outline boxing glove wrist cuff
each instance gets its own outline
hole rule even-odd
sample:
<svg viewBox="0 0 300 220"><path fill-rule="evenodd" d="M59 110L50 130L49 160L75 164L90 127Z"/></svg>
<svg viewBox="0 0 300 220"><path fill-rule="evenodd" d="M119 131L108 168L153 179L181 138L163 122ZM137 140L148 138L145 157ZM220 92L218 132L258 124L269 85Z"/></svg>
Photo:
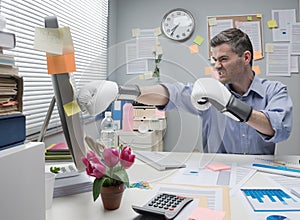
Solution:
<svg viewBox="0 0 300 220"><path fill-rule="evenodd" d="M247 122L249 119L252 112L252 107L238 99L232 95L226 107L227 111L234 115L236 117L242 122Z"/></svg>
<svg viewBox="0 0 300 220"><path fill-rule="evenodd" d="M119 85L119 94L117 98L117 100L132 100L132 101L136 100L137 97L140 96L141 92L140 91L139 86L135 85Z"/></svg>

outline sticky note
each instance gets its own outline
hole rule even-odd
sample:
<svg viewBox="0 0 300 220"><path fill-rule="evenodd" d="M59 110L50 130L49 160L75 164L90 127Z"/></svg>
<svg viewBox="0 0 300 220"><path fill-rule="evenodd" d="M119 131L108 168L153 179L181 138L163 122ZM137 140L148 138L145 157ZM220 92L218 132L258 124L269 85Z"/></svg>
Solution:
<svg viewBox="0 0 300 220"><path fill-rule="evenodd" d="M134 28L136 29L132 29L132 37L136 37L140 36L140 29L138 28Z"/></svg>
<svg viewBox="0 0 300 220"><path fill-rule="evenodd" d="M80 112L81 111L79 106L76 100L74 100L64 105L63 106L64 109L66 114L68 115L66 116L71 116L75 114Z"/></svg>
<svg viewBox="0 0 300 220"><path fill-rule="evenodd" d="M252 16L247 16L247 20L250 21L252 21Z"/></svg>
<svg viewBox="0 0 300 220"><path fill-rule="evenodd" d="M153 30L154 32L154 36L158 36L162 34L161 29L162 28L158 27Z"/></svg>
<svg viewBox="0 0 300 220"><path fill-rule="evenodd" d="M47 53L47 62L48 74L58 74L72 72L76 72L76 68L75 59L74 53L60 55L56 55L50 54Z"/></svg>
<svg viewBox="0 0 300 220"><path fill-rule="evenodd" d="M63 52L63 35L62 37L60 30L59 32L59 28L41 28L37 27L35 28L34 45L34 49L37 50L51 53L56 54L62 54Z"/></svg>
<svg viewBox="0 0 300 220"><path fill-rule="evenodd" d="M189 220L204 220L202 219L209 220L224 220L225 214L225 212L223 211L212 210L208 208L198 207L197 208L193 210L193 211L189 217Z"/></svg>
<svg viewBox="0 0 300 220"><path fill-rule="evenodd" d="M189 46L190 52L191 54L196 53L198 53L199 52L198 45L194 44Z"/></svg>
<svg viewBox="0 0 300 220"><path fill-rule="evenodd" d="M261 71L259 66L252 66L252 70L257 74L261 74Z"/></svg>
<svg viewBox="0 0 300 220"><path fill-rule="evenodd" d="M225 164L219 162L215 162L210 164L209 164L205 166L207 169L210 169L214 171L228 170L232 168L231 167Z"/></svg>
<svg viewBox="0 0 300 220"><path fill-rule="evenodd" d="M203 43L204 39L202 36L198 35L197 35L193 41L195 44L199 45L199 46Z"/></svg>
<svg viewBox="0 0 300 220"><path fill-rule="evenodd" d="M216 17L212 18L209 18L208 21L209 26L213 26L217 25L217 21Z"/></svg>
<svg viewBox="0 0 300 220"><path fill-rule="evenodd" d="M262 51L258 50L259 51L254 51L253 58L255 60L262 59L263 58L262 53Z"/></svg>
<svg viewBox="0 0 300 220"><path fill-rule="evenodd" d="M267 24L269 28L277 28L278 26L277 25L277 21L275 20L268 20Z"/></svg>
<svg viewBox="0 0 300 220"><path fill-rule="evenodd" d="M259 13L257 14L256 15L257 18L262 18L262 14Z"/></svg>
<svg viewBox="0 0 300 220"><path fill-rule="evenodd" d="M209 66L205 67L205 71L204 69L205 75L211 75L213 71L213 67L212 66Z"/></svg>

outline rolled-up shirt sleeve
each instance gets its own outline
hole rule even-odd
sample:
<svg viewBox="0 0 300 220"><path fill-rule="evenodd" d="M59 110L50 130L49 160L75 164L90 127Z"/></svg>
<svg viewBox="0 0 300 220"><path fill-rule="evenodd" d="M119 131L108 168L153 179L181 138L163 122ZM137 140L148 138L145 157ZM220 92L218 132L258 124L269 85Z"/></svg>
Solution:
<svg viewBox="0 0 300 220"><path fill-rule="evenodd" d="M269 120L275 132L274 136L270 138L270 137L262 134L263 139L268 142L272 142L277 143L281 141L285 140L290 136L292 128L292 112L293 106L291 98L288 96L287 87L278 85L279 88L275 88L273 89L277 92L274 92L274 90L272 94L266 94L270 97L267 104L265 109L260 111L266 115L266 116Z"/></svg>

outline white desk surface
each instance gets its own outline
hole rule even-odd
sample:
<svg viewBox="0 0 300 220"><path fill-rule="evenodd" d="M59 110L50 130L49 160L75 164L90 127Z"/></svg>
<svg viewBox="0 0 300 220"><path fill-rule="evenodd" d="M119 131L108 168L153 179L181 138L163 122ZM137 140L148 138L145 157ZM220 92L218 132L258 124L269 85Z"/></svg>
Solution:
<svg viewBox="0 0 300 220"><path fill-rule="evenodd" d="M138 204L143 205L153 196L151 190L134 188L130 188L125 190L120 208L113 211L107 211L103 209L101 198L100 198L94 203L91 192L84 193L58 198L54 198L52 208L46 211L46 220L80 220L84 219L91 220L107 219L112 220L120 220L139 219L138 214L133 211L131 207L132 204ZM159 182L167 183L170 179L170 177L178 170L158 171L140 161L136 160L135 164L128 171L129 177L131 182L148 181L152 186ZM245 155L213 154L189 153L171 153L174 158L178 160L185 161L189 160L194 161L200 161L205 163L205 161L230 162L234 162L238 164L245 164L254 160L252 159L263 156ZM253 219L253 215L249 214L249 208L245 207L241 202L241 197L237 194L230 198L231 216L231 220L248 220ZM258 172L243 186L252 187L271 187L273 183L265 179L263 173ZM291 220L296 219L300 219L300 212L291 212L289 213L271 213L255 214L255 219L266 219L266 216L274 214L282 214L289 217ZM275 159L290 161L288 162L299 162L300 156L284 156ZM273 159L273 156L264 156L264 158Z"/></svg>

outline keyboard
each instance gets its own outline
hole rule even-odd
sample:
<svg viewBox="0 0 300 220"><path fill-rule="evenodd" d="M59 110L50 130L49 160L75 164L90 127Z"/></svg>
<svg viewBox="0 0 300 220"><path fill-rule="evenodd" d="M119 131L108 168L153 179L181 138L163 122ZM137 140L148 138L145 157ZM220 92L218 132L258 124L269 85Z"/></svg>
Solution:
<svg viewBox="0 0 300 220"><path fill-rule="evenodd" d="M162 154L157 152L147 151L134 151L134 153L138 159L142 161L156 169L162 171L160 170L174 169L179 168L183 168L187 166L183 163L183 162L175 160L176 159L170 158L168 154Z"/></svg>

